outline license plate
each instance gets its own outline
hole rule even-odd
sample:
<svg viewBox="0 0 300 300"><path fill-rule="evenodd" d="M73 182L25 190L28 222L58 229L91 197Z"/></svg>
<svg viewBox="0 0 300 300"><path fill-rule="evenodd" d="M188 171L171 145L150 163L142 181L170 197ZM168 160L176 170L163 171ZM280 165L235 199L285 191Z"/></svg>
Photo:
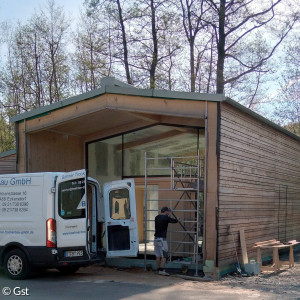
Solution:
<svg viewBox="0 0 300 300"><path fill-rule="evenodd" d="M65 257L78 257L83 256L83 250L79 250L77 251L65 251L64 254Z"/></svg>

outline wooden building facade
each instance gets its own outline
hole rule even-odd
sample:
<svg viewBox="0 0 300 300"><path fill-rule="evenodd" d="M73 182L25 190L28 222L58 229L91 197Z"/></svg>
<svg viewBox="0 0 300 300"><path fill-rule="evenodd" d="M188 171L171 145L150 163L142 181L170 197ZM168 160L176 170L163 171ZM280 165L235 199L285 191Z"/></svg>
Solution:
<svg viewBox="0 0 300 300"><path fill-rule="evenodd" d="M88 169L90 176L95 177L101 182L129 177L133 177L136 181L138 217L142 225L144 184L143 154L148 151L158 156L190 155L199 152L204 164L203 267L205 272L217 275L228 272L236 261L235 246L240 255L239 229L244 227L249 256L254 256L253 243L263 240L276 238L285 241L292 239L300 239L300 138L292 134L222 95L218 95L138 89L108 77L102 80L101 88L12 118L16 125L17 165L17 172L68 171L84 168Z"/></svg>
<svg viewBox="0 0 300 300"><path fill-rule="evenodd" d="M17 172L16 165L16 152L15 150L11 150L1 153L0 154L0 175L3 174L13 174Z"/></svg>
<svg viewBox="0 0 300 300"><path fill-rule="evenodd" d="M220 267L232 262L233 251L232 238L227 234L232 230L235 234L237 246L239 243L239 229L244 227L246 234L246 240L250 257L255 257L255 251L252 247L255 242L264 240L277 239L284 243L294 239L300 240L300 139L290 134L259 116L251 113L244 107L230 100L221 104L220 117L220 132L218 178L218 258Z"/></svg>

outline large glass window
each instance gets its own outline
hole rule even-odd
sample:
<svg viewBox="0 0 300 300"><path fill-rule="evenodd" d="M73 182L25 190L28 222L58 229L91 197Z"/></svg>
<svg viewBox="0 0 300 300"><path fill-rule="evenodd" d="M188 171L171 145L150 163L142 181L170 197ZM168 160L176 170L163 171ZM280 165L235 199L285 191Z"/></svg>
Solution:
<svg viewBox="0 0 300 300"><path fill-rule="evenodd" d="M200 156L204 157L205 146L204 139L204 130L195 128L160 125L156 125L148 128L142 129L111 138L88 144L88 161L89 175L99 180L99 182L105 182L122 179L124 177L136 177L145 175L145 152L147 152L147 157L156 158L155 165L159 164L165 171L159 170L153 171L153 176L159 176L163 175L168 176L166 169L171 163L168 159L161 158L166 157L196 156L199 148Z"/></svg>
<svg viewBox="0 0 300 300"><path fill-rule="evenodd" d="M110 138L100 141L88 144L88 163L89 175L95 178L101 183L122 179L122 136L118 136L116 137Z"/></svg>
<svg viewBox="0 0 300 300"><path fill-rule="evenodd" d="M85 191L85 179L78 179L76 180L72 180L60 183L58 189L58 212L61 217L65 219L84 218L86 215L86 204L84 199Z"/></svg>
<svg viewBox="0 0 300 300"><path fill-rule="evenodd" d="M160 125L130 133L124 135L124 142L123 146L124 152L124 165L123 176L144 176L145 164L145 152L147 152L147 157L155 158L157 161L152 161L157 166L162 168L162 170L158 170L152 171L151 175L161 176L162 175L170 175L166 168L170 166L170 162L168 158L169 157L196 156L199 145L199 130L192 128L168 126Z"/></svg>

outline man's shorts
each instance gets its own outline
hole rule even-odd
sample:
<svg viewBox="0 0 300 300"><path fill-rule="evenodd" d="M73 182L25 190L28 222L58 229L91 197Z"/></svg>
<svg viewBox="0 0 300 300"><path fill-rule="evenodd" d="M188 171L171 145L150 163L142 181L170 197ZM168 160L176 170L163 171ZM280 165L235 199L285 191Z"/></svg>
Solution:
<svg viewBox="0 0 300 300"><path fill-rule="evenodd" d="M154 250L156 257L163 257L167 258L168 256L168 246L167 241L163 238L155 238L154 241Z"/></svg>

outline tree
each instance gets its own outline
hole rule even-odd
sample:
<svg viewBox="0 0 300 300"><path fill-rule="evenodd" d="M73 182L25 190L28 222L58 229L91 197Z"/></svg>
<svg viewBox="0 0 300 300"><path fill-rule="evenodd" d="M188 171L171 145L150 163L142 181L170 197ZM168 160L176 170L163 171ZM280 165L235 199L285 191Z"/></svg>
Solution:
<svg viewBox="0 0 300 300"><path fill-rule="evenodd" d="M300 47L300 36L296 33L289 38L288 44L284 50L284 56L281 61L284 66L284 72L281 81L282 81L281 88L274 102L275 111L274 112L275 121L286 127L289 130L300 136L300 59L299 55Z"/></svg>
<svg viewBox="0 0 300 300"><path fill-rule="evenodd" d="M218 55L217 62L217 74L216 78L217 84L217 93L224 93L225 85L234 83L244 76L255 71L263 72L267 61L271 58L275 51L288 34L298 19L297 15L288 16L284 21L278 22L278 17L283 18L282 9L283 0L278 0L274 2L271 0L263 2L254 0L229 1L223 0L207 0L212 12L207 17L206 22L212 26L215 32ZM242 45L250 46L257 37L262 35L263 30L268 27L269 30L271 25L275 25L277 29L272 36L270 30L265 32L269 37L270 42L266 48L255 48L253 52L248 53L240 50L246 48Z"/></svg>
<svg viewBox="0 0 300 300"><path fill-rule="evenodd" d="M134 26L135 30L132 33L132 38L134 42L131 47L134 59L134 64L131 69L134 69L135 75L139 80L139 84L142 86L147 86L151 88L163 87L163 86L168 88L172 86L170 70L174 69L174 57L179 47L179 40L177 36L174 37L174 33L177 29L175 28L176 16L176 12L171 1L155 0L148 1L146 0L140 0L136 2L138 8L139 16L140 17L135 19ZM149 81L148 85L145 85L145 81Z"/></svg>
<svg viewBox="0 0 300 300"><path fill-rule="evenodd" d="M14 144L14 133L13 126L8 122L6 113L2 106L0 104L0 153L2 153L2 152L14 149L15 145Z"/></svg>
<svg viewBox="0 0 300 300"><path fill-rule="evenodd" d="M118 8L119 21L121 29L122 37L123 50L124 58L124 65L126 73L127 82L128 84L132 84L132 81L129 68L128 51L126 33L124 21L126 20L123 17L123 13L122 8L120 2L120 0L116 0Z"/></svg>
<svg viewBox="0 0 300 300"><path fill-rule="evenodd" d="M111 74L111 60L108 51L111 38L106 36L110 31L105 28L106 24L100 23L96 14L89 15L88 18L84 12L80 20L77 31L75 34L75 56L74 61L75 71L75 79L74 81L76 85L73 90L83 93L98 88L100 85L100 81L103 76L107 76Z"/></svg>
<svg viewBox="0 0 300 300"><path fill-rule="evenodd" d="M190 75L190 91L195 93L196 89L196 80L199 73L200 67L204 60L203 58L207 50L211 53L212 48L208 49L207 46L211 37L207 32L205 27L207 27L203 21L203 16L207 13L207 9L205 6L205 0L180 0L180 4L182 13L182 21L183 27L189 47L189 53ZM197 41L198 34L201 34L201 41L198 39ZM197 55L196 56L195 51L198 51ZM208 42L206 41L208 38Z"/></svg>
<svg viewBox="0 0 300 300"><path fill-rule="evenodd" d="M54 0L49 0L47 9L39 11L39 14L34 16L33 21L42 43L45 45L44 70L46 73L46 77L48 88L49 103L56 102L60 100L68 94L68 76L69 68L66 51L66 36L70 25L68 20L67 20L62 8L55 5Z"/></svg>
<svg viewBox="0 0 300 300"><path fill-rule="evenodd" d="M134 12L130 3L126 5L126 1L114 0L84 0L87 8L86 12L88 17L92 17L93 18L101 12L101 19L98 20L100 24L104 18L108 18L112 31L112 35L111 40L114 48L112 55L116 58L120 60L124 68L127 84L132 84L133 83L131 75L127 33L126 32L126 23L135 17ZM121 54L119 53L122 48Z"/></svg>
<svg viewBox="0 0 300 300"><path fill-rule="evenodd" d="M37 107L56 102L69 95L68 88L68 76L69 69L67 61L66 46L65 41L68 28L68 24L61 8L55 6L54 1L49 1L48 6L45 10L41 9L39 12L34 14L24 25L18 24L8 36L7 42L8 48L8 54L6 64L0 73L0 83L3 88L2 90L5 106L14 109L16 114Z"/></svg>

